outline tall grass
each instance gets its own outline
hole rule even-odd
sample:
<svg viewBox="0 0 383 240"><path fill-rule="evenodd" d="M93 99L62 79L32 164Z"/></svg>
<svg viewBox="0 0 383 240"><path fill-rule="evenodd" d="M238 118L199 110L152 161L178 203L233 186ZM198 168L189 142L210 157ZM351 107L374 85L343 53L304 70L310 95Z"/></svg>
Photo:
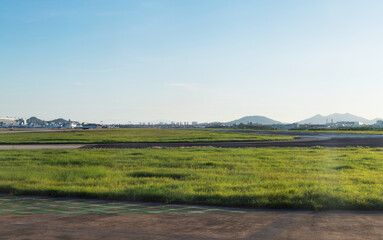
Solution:
<svg viewBox="0 0 383 240"><path fill-rule="evenodd" d="M383 209L383 148L344 148L338 149L314 148L219 149L201 148L179 149L164 149L90 150L12 150L0 151L0 191L4 193L97 198L111 199L155 201L171 203L193 203L264 208L325 209Z"/></svg>

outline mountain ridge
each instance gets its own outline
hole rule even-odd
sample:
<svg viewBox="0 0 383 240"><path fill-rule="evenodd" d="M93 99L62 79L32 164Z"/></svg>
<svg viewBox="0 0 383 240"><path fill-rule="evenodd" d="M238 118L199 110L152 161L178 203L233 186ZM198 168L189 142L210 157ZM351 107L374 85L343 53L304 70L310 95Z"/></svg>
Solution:
<svg viewBox="0 0 383 240"><path fill-rule="evenodd" d="M334 122L359 122L370 125L371 124L375 124L377 120L380 120L380 118L376 118L371 120L358 116L348 113L340 114L342 113L334 113L332 114L326 115L322 115L318 114L310 118L305 119L298 122L300 124L324 124Z"/></svg>
<svg viewBox="0 0 383 240"><path fill-rule="evenodd" d="M324 115L318 114L306 119L299 121L293 123L306 124L324 124L334 122L360 122L369 125L375 124L378 120L382 120L382 118L375 118L371 120L358 116L348 113L332 113L334 114ZM283 124L282 122L263 116L257 115L252 116L247 116L231 121L225 123L228 124L241 124L239 123L247 124L251 122L253 124L268 125L279 124Z"/></svg>
<svg viewBox="0 0 383 240"><path fill-rule="evenodd" d="M255 115L257 116L246 116L239 119L228 122L226 123L229 124L241 124L239 123L247 124L251 122L252 124L269 125L277 124L281 124L281 122L280 122L264 116L259 116Z"/></svg>
<svg viewBox="0 0 383 240"><path fill-rule="evenodd" d="M59 118L51 120L43 120L36 117L31 117L26 120L26 122L29 124L33 124L42 125L48 122L52 122L56 124L66 124L70 122L70 120L66 120L62 118Z"/></svg>

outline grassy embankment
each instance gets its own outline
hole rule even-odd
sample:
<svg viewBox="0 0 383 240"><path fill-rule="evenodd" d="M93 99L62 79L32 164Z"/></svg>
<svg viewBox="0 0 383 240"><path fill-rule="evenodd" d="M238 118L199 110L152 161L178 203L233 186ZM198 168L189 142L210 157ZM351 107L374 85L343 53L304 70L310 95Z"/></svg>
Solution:
<svg viewBox="0 0 383 240"><path fill-rule="evenodd" d="M290 140L294 139L293 137L249 134L226 132L215 132L184 130L152 129L105 129L101 130L80 130L60 132L47 132L25 133L0 133L0 144L48 144L85 143L113 143L136 142L201 142L224 141L273 141Z"/></svg>
<svg viewBox="0 0 383 240"><path fill-rule="evenodd" d="M322 148L211 149L192 148L188 149L166 149L91 150L10 150L0 151L0 191L4 193L98 198L155 201L171 203L194 203L265 208L326 209L364 209L383 210L383 149L353 148L332 149Z"/></svg>

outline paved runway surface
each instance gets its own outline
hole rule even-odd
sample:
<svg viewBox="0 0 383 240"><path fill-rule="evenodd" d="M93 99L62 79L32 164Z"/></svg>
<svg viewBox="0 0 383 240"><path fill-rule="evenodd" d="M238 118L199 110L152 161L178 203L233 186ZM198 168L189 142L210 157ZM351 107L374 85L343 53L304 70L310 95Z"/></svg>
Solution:
<svg viewBox="0 0 383 240"><path fill-rule="evenodd" d="M354 139L350 138L339 138L335 139L301 139L293 141L283 141L253 142L216 142L194 143L126 143L104 144L87 145L82 148L145 148L168 147L176 147L180 148L185 147L206 147L229 148L251 148L274 147L312 147L316 146L327 147L341 147L354 146L383 147L383 138L358 138Z"/></svg>
<svg viewBox="0 0 383 240"><path fill-rule="evenodd" d="M37 133L52 132L62 132L71 131L73 130L59 129L54 129L36 128L27 128L23 129L0 129L0 134L3 133L34 133L39 132Z"/></svg>
<svg viewBox="0 0 383 240"><path fill-rule="evenodd" d="M172 205L148 203L138 203L76 199L63 199L36 197L14 197L3 195L0 199L0 239L138 239L270 239L383 239L383 212L322 212L300 211L279 211L242 209L181 205Z"/></svg>
<svg viewBox="0 0 383 240"><path fill-rule="evenodd" d="M0 150L20 149L75 149L80 148L86 146L85 144L15 144L1 145L0 143Z"/></svg>

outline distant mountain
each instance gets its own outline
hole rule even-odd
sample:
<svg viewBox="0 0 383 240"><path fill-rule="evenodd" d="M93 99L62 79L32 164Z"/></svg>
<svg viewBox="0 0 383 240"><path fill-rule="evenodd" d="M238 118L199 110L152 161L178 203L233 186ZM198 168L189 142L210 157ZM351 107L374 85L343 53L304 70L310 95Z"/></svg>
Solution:
<svg viewBox="0 0 383 240"><path fill-rule="evenodd" d="M36 125L43 125L47 122L57 124L65 124L69 123L69 120L66 120L62 118L60 118L48 121L42 120L36 117L32 117L26 120L27 124Z"/></svg>
<svg viewBox="0 0 383 240"><path fill-rule="evenodd" d="M227 122L227 124L241 124L239 123L247 124L251 122L253 124L268 125L277 124L281 124L281 122L277 121L274 120L263 116L247 116L230 122Z"/></svg>
<svg viewBox="0 0 383 240"><path fill-rule="evenodd" d="M343 114L335 113L334 114L323 116L319 114L307 119L303 120L297 123L304 124L324 124L334 122L347 122L345 121L354 122L361 122L365 124L375 124L378 119L369 120L365 118L357 116L347 113Z"/></svg>
<svg viewBox="0 0 383 240"><path fill-rule="evenodd" d="M38 125L42 125L46 122L43 120L39 119L36 117L32 117L26 120L27 124Z"/></svg>
<svg viewBox="0 0 383 240"><path fill-rule="evenodd" d="M57 118L59 119L55 119L48 122L52 122L56 124L64 124L69 123L69 120L66 120L62 118Z"/></svg>

